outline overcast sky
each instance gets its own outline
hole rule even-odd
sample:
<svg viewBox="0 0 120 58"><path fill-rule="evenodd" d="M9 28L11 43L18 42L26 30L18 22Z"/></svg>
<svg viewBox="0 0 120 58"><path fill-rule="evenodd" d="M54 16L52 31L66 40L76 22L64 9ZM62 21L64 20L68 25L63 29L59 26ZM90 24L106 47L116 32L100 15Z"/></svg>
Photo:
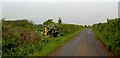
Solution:
<svg viewBox="0 0 120 58"><path fill-rule="evenodd" d="M100 0L101 2L97 2L94 0L90 0L94 2L85 2L89 0L83 0L85 1L84 2L71 2L70 1L78 1L76 0L72 0L68 1L70 2L65 2L62 0L62 2L41 2L38 0L30 0L29 2L21 0L19 2L15 0L8 1L10 0L4 0L2 4L2 17L4 17L8 19L13 19L13 20L22 18L26 18L33 21L38 24L41 23L42 23L49 18L53 18L55 22L57 21L60 16L63 21L63 23L69 23L76 24L87 25L85 24L89 25L99 22L105 22L107 18L114 18L118 17L118 3L117 1L119 0L109 0L111 2L108 2L108 0L103 1L104 0ZM47 1L49 0L45 0L43 1ZM10 2L12 1L13 1L14 2ZM40 2L35 2L38 1ZM69 0L67 0L65 0L67 1Z"/></svg>
<svg viewBox="0 0 120 58"><path fill-rule="evenodd" d="M0 1L7 2L118 2L120 0L2 0Z"/></svg>

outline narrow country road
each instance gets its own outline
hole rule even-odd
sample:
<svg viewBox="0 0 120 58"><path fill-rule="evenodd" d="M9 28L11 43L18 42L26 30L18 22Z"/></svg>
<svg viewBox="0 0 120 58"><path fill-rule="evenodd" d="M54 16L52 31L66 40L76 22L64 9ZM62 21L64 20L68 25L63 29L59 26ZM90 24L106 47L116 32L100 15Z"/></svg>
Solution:
<svg viewBox="0 0 120 58"><path fill-rule="evenodd" d="M98 41L93 33L91 29L88 28L86 29L81 32L80 33L80 34L75 37L71 40L63 45L58 49L49 55L52 56L108 56L107 52L105 51L104 50L104 49L100 47L101 43L101 42Z"/></svg>

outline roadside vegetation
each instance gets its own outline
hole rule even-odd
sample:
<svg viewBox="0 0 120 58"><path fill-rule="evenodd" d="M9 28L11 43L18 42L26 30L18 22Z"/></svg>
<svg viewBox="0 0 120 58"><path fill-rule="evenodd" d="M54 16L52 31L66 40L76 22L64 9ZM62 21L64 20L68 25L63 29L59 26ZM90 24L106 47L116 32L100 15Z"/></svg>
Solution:
<svg viewBox="0 0 120 58"><path fill-rule="evenodd" d="M114 19L107 19L107 22L106 23L102 23L94 24L92 27L93 30L96 35L99 39L100 40L106 45L109 51L113 51L115 55L120 55L120 18L116 18Z"/></svg>
<svg viewBox="0 0 120 58"><path fill-rule="evenodd" d="M49 40L48 44L47 44L39 51L37 51L33 53L29 54L29 56L49 56L51 52L53 52L63 44L65 43L77 35L79 34L77 33L81 33L79 32L83 29L79 30L75 32L70 34L66 34L65 36L61 36L54 38L51 40Z"/></svg>
<svg viewBox="0 0 120 58"><path fill-rule="evenodd" d="M1 29L2 25L1 20L0 18L0 58L2 54L2 27Z"/></svg>
<svg viewBox="0 0 120 58"><path fill-rule="evenodd" d="M26 19L22 20L10 21L2 20L2 55L5 56L26 56L30 55L33 56L37 55L44 56L48 55L50 53L58 47L64 43L69 40L81 31L84 27L80 25L67 24L63 24L61 20L57 20L60 22L56 23L51 20L53 19L50 19L46 21L42 24L34 24ZM44 35L45 31L45 27L49 28L48 29L48 31L47 36Z"/></svg>

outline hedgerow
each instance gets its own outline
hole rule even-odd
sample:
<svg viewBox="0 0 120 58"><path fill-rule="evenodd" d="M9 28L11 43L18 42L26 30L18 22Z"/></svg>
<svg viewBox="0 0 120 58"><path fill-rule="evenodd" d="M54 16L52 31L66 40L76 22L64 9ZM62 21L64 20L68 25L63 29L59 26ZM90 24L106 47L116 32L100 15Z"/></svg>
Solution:
<svg viewBox="0 0 120 58"><path fill-rule="evenodd" d="M98 38L107 46L108 50L109 50L113 51L116 55L120 55L120 18L116 18L114 19L107 19L107 22L105 23L94 24L92 27L93 30Z"/></svg>

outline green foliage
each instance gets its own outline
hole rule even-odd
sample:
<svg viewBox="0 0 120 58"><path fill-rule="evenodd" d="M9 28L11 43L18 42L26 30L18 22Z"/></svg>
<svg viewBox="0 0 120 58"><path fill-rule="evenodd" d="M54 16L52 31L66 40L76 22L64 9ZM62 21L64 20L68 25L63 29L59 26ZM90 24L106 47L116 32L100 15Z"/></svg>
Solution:
<svg viewBox="0 0 120 58"><path fill-rule="evenodd" d="M72 33L83 28L83 26L70 24L59 24L58 27L58 31L63 34L63 35Z"/></svg>
<svg viewBox="0 0 120 58"><path fill-rule="evenodd" d="M42 24L49 26L47 25L51 26L55 24L53 21L53 19L50 19L46 21Z"/></svg>
<svg viewBox="0 0 120 58"><path fill-rule="evenodd" d="M30 48L26 47L27 48L24 47L28 45L28 47L31 43L35 44L33 43L38 42L42 40L43 36L41 33L41 30L38 29L42 29L41 28L37 26L34 24L33 24L30 22L26 20L22 20L10 21L4 21L3 19L2 24L2 43L3 47L2 45L3 50L2 48L3 55L23 55L28 54L28 51L26 51L30 49ZM33 49L32 47L31 50L32 49ZM26 50L24 49L28 49ZM23 50L20 50L21 49Z"/></svg>
<svg viewBox="0 0 120 58"><path fill-rule="evenodd" d="M70 24L58 24L51 21L53 20L48 20L43 23L44 25L40 24L42 25L37 25L30 22L26 20L20 20L12 21L8 21L2 20L2 46L3 44L2 49L2 55L5 56L23 56L28 55L37 51L39 51L43 48L48 44L50 43L48 42L54 42L54 39L58 38L57 37L52 39L49 37L47 37L43 36L42 31L43 33L44 27L46 25L50 27L57 26L58 26L57 28L57 32L58 30L62 35L63 33L63 36L61 36L62 38L66 36L65 35L67 35L71 34L75 32L83 29L83 26ZM60 38L59 41L61 41ZM57 39L56 41L58 41Z"/></svg>
<svg viewBox="0 0 120 58"><path fill-rule="evenodd" d="M4 56L24 56L29 54L32 53L37 50L41 50L43 46L47 44L48 42L47 43L46 39L43 40L33 44L28 44L23 46L15 47L17 48L7 49L3 49L3 51L2 51ZM6 51L7 51L7 52L6 53Z"/></svg>
<svg viewBox="0 0 120 58"><path fill-rule="evenodd" d="M103 43L107 46L109 50L112 50L115 54L120 55L120 18L117 18L109 20L107 18L107 23L103 23L95 24L92 26L93 30L97 36L99 38L100 38L101 41L103 41Z"/></svg>

